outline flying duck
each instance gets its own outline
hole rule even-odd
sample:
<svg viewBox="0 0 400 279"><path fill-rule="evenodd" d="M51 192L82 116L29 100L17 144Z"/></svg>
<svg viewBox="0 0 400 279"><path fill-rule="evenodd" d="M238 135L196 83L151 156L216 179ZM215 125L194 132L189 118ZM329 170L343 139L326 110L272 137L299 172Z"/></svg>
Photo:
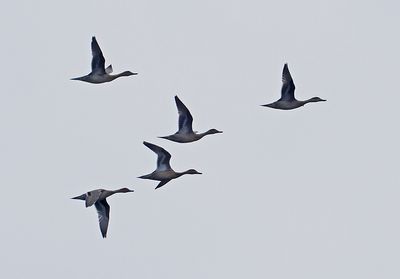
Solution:
<svg viewBox="0 0 400 279"><path fill-rule="evenodd" d="M288 64L284 64L282 76L282 83L283 81L281 92L281 97L278 101L268 104L261 106L264 106L276 109L287 110L295 109L300 107L310 102L314 102L327 101L318 97L314 97L307 100L301 101L297 100L294 95L295 87L294 83L288 68Z"/></svg>
<svg viewBox="0 0 400 279"><path fill-rule="evenodd" d="M96 208L98 215L99 222L100 228L103 238L106 238L109 220L110 207L107 202L106 198L116 193L125 193L134 191L127 188L123 188L116 190L112 191L112 190L99 189L93 190L79 196L71 198L73 199L84 200L86 207L90 207L94 204Z"/></svg>
<svg viewBox="0 0 400 279"><path fill-rule="evenodd" d="M171 168L170 164L171 154L161 147L151 143L145 141L142 143L158 155L157 162L157 166L156 170L149 174L138 177L138 178L154 180L160 181L160 182L155 189L159 188L163 186L171 180L179 177L186 174L201 174L201 173L193 169L188 170L183 172L176 172Z"/></svg>
<svg viewBox="0 0 400 279"><path fill-rule="evenodd" d="M211 129L203 133L198 133L194 132L192 128L193 118L189 110L177 96L175 96L175 100L178 112L179 117L178 122L178 131L174 134L167 136L159 137L161 138L170 140L176 142L183 143L187 143L196 141L202 138L207 135L219 133L223 132L216 129Z"/></svg>
<svg viewBox="0 0 400 279"><path fill-rule="evenodd" d="M70 79L73 80L78 80L86 82L98 84L101 83L113 81L115 79L120 77L125 76L137 75L137 73L133 73L129 71L125 71L121 73L115 75L111 75L112 71L113 73L112 64L105 68L105 59L95 37L93 35L91 44L92 54L92 60L91 64L92 70L90 74L80 77Z"/></svg>

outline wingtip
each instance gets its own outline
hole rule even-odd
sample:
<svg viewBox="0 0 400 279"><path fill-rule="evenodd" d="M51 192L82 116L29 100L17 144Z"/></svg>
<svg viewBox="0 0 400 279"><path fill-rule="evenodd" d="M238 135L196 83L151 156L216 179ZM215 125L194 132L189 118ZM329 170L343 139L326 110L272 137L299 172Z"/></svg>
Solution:
<svg viewBox="0 0 400 279"><path fill-rule="evenodd" d="M143 140L143 144L147 147L150 148L152 144L150 142L144 141Z"/></svg>
<svg viewBox="0 0 400 279"><path fill-rule="evenodd" d="M143 144L147 147L151 149L152 149L152 147L156 146L156 145L146 141L143 141Z"/></svg>

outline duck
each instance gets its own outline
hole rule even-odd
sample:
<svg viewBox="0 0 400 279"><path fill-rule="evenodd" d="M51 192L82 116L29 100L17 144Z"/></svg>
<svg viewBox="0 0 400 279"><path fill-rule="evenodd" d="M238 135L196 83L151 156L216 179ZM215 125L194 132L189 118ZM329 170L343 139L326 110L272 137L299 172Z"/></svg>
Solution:
<svg viewBox="0 0 400 279"><path fill-rule="evenodd" d="M175 179L183 175L188 174L202 174L194 169L190 169L186 171L182 172L176 172L171 168L170 164L171 154L163 148L154 144L144 141L143 144L157 154L158 158L157 159L157 166L156 170L149 174L138 177L138 178L145 179L160 181L158 185L154 188L157 189L167 184L170 180Z"/></svg>
<svg viewBox="0 0 400 279"><path fill-rule="evenodd" d="M186 143L193 142L199 140L205 136L213 134L224 133L216 129L211 129L203 133L194 132L192 128L193 118L189 110L177 96L175 96L175 101L177 108L179 117L178 120L178 131L174 134L167 136L158 137L161 138L180 143Z"/></svg>
<svg viewBox="0 0 400 279"><path fill-rule="evenodd" d="M70 80L77 80L97 84L108 82L112 81L119 77L136 75L139 73L134 73L130 71L125 71L119 74L111 75L113 71L112 64L105 68L105 59L97 41L94 35L91 43L92 55L92 60L91 64L92 70L90 74L80 77L73 78Z"/></svg>
<svg viewBox="0 0 400 279"><path fill-rule="evenodd" d="M107 234L108 227L109 221L110 206L107 202L106 198L116 193L122 193L135 192L127 188L122 188L117 190L111 190L99 189L93 190L79 196L74 197L71 199L84 200L86 207L90 207L94 204L98 213L98 217L100 228L101 233L103 238L106 238Z"/></svg>
<svg viewBox="0 0 400 279"><path fill-rule="evenodd" d="M289 71L288 64L285 62L282 75L282 82L281 97L279 100L269 104L261 105L268 107L276 109L286 110L290 110L298 108L303 106L308 103L325 101L327 101L318 97L314 97L307 100L301 101L296 99L294 95L295 87L292 77Z"/></svg>

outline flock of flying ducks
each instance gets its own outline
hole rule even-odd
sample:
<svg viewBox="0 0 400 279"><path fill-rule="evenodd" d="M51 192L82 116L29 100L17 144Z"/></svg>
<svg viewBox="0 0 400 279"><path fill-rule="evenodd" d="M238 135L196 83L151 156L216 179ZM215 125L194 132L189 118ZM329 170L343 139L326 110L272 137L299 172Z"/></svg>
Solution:
<svg viewBox="0 0 400 279"><path fill-rule="evenodd" d="M105 69L105 59L95 37L92 37L91 47L92 51L92 61L91 65L92 71L88 75L70 79L98 84L112 81L118 78L137 74L130 71L125 71L118 74L112 75L113 70L111 64ZM144 141L143 144L157 154L157 165L156 170L149 174L141 176L138 178L160 181L155 189L162 187L171 180L186 174L202 174L193 169L181 172L177 172L172 169L170 165L171 154L163 148L154 144ZM222 133L223 132L216 129L211 129L203 133L194 132L192 126L193 118L189 110L176 95L175 100L179 116L178 123L178 131L172 135L160 137L161 138L180 143L187 143L197 141L207 135ZM134 191L127 188L123 188L116 190L96 189L71 199L85 200L86 208L95 205L98 215L100 228L103 238L107 237L107 232L109 221L110 207L107 202L106 198L116 193L126 193ZM318 97L314 97L303 101L297 100L294 95L295 86L287 65L288 64L284 64L282 76L282 81L281 98L273 103L262 105L271 108L285 110L289 110L298 108L308 103L326 101Z"/></svg>

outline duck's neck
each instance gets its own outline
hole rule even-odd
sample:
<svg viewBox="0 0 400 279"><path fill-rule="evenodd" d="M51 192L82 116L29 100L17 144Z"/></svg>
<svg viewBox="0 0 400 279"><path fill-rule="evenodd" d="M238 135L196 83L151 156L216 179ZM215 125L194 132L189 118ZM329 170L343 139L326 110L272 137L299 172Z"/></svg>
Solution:
<svg viewBox="0 0 400 279"><path fill-rule="evenodd" d="M302 101L296 100L296 101L298 105L298 107L304 106L306 104L313 101L309 101L311 100L309 99L307 100Z"/></svg>
<svg viewBox="0 0 400 279"><path fill-rule="evenodd" d="M207 131L202 133L196 134L199 140L200 139L204 137L204 136L212 134L211 130L209 130Z"/></svg>
<svg viewBox="0 0 400 279"><path fill-rule="evenodd" d="M108 190L103 192L101 198L102 199L104 199L112 195L117 193L121 193L123 192L123 188L116 190Z"/></svg>
<svg viewBox="0 0 400 279"><path fill-rule="evenodd" d="M124 71L124 72L114 75L109 75L112 79L113 80L120 77L128 76L132 75L132 73L128 71Z"/></svg>
<svg viewBox="0 0 400 279"><path fill-rule="evenodd" d="M183 175L188 174L189 174L189 170L182 172L176 172L175 171L177 178Z"/></svg>
<svg viewBox="0 0 400 279"><path fill-rule="evenodd" d="M127 193L126 188L121 188L116 190L110 191L113 193L111 194L120 193L126 193L126 191Z"/></svg>

